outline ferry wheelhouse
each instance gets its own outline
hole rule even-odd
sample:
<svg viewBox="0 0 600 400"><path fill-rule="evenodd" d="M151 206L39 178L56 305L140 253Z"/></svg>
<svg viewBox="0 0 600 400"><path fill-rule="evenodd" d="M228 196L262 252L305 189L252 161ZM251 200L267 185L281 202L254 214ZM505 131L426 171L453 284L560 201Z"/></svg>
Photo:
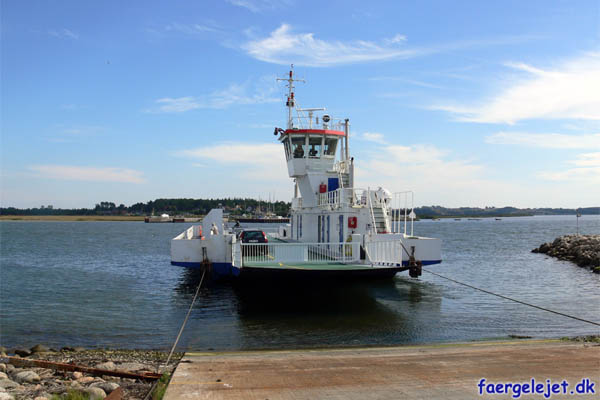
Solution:
<svg viewBox="0 0 600 400"><path fill-rule="evenodd" d="M294 195L291 206L290 223L280 227L278 232L270 235L267 243L242 243L235 229L229 229L223 221L222 210L214 209L204 219L201 226L190 228L173 239L171 245L171 264L189 267L210 265L213 277L256 277L260 278L307 277L315 278L324 277L392 277L398 272L408 270L412 277L420 277L422 265L441 263L441 243L439 239L414 236L413 192L391 193L380 186L375 189L354 187L354 158L349 156L349 119L336 119L325 113L325 108L301 108L296 105L293 70L288 77L280 80L287 81L288 93L286 103L288 114L286 129L276 127L274 133L282 144L286 158L288 174L294 183Z"/></svg>

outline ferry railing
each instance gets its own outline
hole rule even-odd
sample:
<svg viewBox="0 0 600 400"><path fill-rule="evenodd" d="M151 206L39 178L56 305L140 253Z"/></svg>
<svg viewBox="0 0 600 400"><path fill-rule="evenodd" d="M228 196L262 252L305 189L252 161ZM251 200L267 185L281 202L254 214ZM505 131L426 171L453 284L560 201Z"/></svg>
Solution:
<svg viewBox="0 0 600 400"><path fill-rule="evenodd" d="M356 207L369 207L369 198L370 194L367 189L353 188L339 188L335 190L319 194L318 205L324 209L337 209L344 205Z"/></svg>
<svg viewBox="0 0 600 400"><path fill-rule="evenodd" d="M410 236L413 236L414 220L414 191L405 191L401 192L395 192L393 195L392 202L389 208L389 214L391 218L391 227L392 233L403 233L407 236L407 232L408 221L410 218ZM402 231L402 220L403 222L403 232Z"/></svg>
<svg viewBox="0 0 600 400"><path fill-rule="evenodd" d="M394 240L383 240L369 241L365 243L365 250L370 262L377 264L401 264L403 259L403 250L401 242L398 238Z"/></svg>
<svg viewBox="0 0 600 400"><path fill-rule="evenodd" d="M360 243L356 242L332 243L241 243L241 258L242 266L265 265L284 266L289 263L316 264L355 263L360 262Z"/></svg>

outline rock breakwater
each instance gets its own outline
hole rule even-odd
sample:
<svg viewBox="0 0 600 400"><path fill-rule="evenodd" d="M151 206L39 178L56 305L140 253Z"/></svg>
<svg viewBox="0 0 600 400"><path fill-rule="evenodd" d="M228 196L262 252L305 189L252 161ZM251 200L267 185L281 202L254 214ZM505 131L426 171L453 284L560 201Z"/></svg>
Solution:
<svg viewBox="0 0 600 400"><path fill-rule="evenodd" d="M588 268L596 273L600 273L600 235L567 235L557 238L552 242L544 243L538 248L532 250L533 253L542 253L559 259L573 262L582 267Z"/></svg>

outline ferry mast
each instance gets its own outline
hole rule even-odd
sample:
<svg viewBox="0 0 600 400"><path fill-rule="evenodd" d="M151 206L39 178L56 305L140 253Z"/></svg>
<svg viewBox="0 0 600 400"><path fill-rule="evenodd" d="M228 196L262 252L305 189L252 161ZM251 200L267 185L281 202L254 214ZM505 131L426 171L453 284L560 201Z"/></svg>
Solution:
<svg viewBox="0 0 600 400"><path fill-rule="evenodd" d="M277 78L277 81L287 81L288 93L286 104L288 108L288 120L287 129L293 129L293 108L295 107L294 90L295 87L293 83L296 82L301 82L305 83L305 81L300 79L295 79L293 75L293 65L292 63L288 78Z"/></svg>

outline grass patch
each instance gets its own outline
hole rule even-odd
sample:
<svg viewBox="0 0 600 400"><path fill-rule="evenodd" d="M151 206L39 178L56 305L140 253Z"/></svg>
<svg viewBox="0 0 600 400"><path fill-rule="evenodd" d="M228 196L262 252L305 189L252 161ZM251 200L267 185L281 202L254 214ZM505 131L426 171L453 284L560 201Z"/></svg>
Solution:
<svg viewBox="0 0 600 400"><path fill-rule="evenodd" d="M89 400L89 395L86 393L77 390L71 389L67 392L66 396L54 394L52 395L51 400Z"/></svg>
<svg viewBox="0 0 600 400"><path fill-rule="evenodd" d="M571 341L589 343L600 343L600 335L590 335L586 336L568 337L561 337L562 342L563 341Z"/></svg>
<svg viewBox="0 0 600 400"><path fill-rule="evenodd" d="M170 379L170 374L166 372L161 376L161 377L157 383L157 384L154 389L151 396L152 400L162 400L168 386Z"/></svg>

